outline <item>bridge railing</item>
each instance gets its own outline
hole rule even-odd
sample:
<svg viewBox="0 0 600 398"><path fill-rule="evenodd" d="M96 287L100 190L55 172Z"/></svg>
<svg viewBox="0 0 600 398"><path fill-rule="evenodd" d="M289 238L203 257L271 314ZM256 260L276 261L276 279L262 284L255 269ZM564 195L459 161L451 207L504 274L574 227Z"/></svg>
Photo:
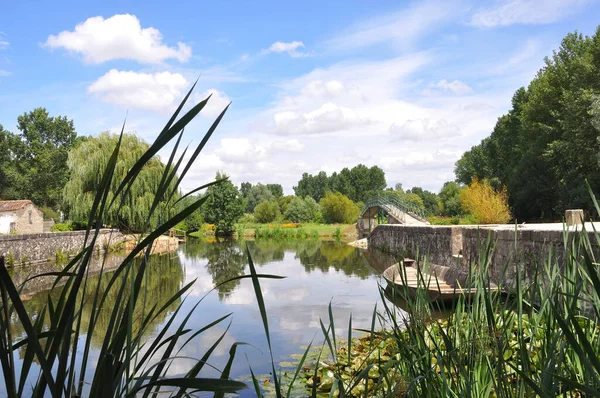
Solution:
<svg viewBox="0 0 600 398"><path fill-rule="evenodd" d="M377 194L368 199L361 210L360 217L362 217L369 208L376 207L384 207L395 208L412 216L422 221L426 221L426 211L413 203L403 200L392 194Z"/></svg>

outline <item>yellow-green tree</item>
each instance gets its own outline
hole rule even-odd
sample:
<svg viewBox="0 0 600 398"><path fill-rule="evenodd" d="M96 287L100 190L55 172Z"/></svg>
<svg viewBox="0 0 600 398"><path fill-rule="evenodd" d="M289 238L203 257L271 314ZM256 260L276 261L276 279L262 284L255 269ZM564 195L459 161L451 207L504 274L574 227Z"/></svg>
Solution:
<svg viewBox="0 0 600 398"><path fill-rule="evenodd" d="M474 217L479 224L496 224L507 223L511 218L510 210L508 205L506 188L504 187L497 192L486 179L481 180L474 178L471 184L460 192L460 199L463 209Z"/></svg>

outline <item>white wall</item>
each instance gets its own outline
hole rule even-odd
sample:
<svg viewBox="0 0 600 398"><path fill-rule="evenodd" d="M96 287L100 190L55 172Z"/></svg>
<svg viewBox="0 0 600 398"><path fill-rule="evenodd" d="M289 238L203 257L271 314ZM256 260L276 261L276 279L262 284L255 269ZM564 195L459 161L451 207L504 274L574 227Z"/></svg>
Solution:
<svg viewBox="0 0 600 398"><path fill-rule="evenodd" d="M0 234L9 234L10 232L10 223L15 221L14 220L14 215L16 214L12 211L8 212L0 212Z"/></svg>

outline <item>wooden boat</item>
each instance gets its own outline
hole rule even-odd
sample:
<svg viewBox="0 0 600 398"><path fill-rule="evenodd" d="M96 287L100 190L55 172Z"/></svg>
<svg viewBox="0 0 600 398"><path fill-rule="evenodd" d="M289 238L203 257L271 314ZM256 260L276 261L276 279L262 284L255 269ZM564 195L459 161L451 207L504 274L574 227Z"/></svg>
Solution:
<svg viewBox="0 0 600 398"><path fill-rule="evenodd" d="M452 301L463 295L468 299L472 298L478 289L468 287L468 273L462 270L455 268L433 264L429 264L426 269L419 268L414 260L406 259L401 263L392 265L383 272L383 276L390 285L396 288L394 290L404 296L415 298L420 290L425 289L430 300L435 301ZM499 287L494 284L490 283L489 290L495 292L499 291Z"/></svg>

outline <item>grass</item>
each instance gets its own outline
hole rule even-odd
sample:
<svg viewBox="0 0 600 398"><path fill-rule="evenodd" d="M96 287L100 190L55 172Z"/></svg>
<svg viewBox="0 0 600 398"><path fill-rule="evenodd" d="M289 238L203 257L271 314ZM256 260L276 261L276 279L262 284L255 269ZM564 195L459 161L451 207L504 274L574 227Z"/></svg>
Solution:
<svg viewBox="0 0 600 398"><path fill-rule="evenodd" d="M350 239L356 237L356 228L354 224L327 224L307 223L299 224L293 227L289 227L289 224L281 223L261 224L254 223L250 224L240 224L236 225L236 231L238 235L247 238L259 237L268 238L303 238L307 237L320 238L343 238ZM296 230L295 233L288 232L289 229ZM297 230L301 230L299 234ZM257 229L259 232L257 236Z"/></svg>
<svg viewBox="0 0 600 398"><path fill-rule="evenodd" d="M358 397L367 396L389 397L404 396L433 397L567 397L600 396L600 275L597 259L600 235L596 232L578 234L565 231L564 238L566 253L564 258L531 259L538 265L533 274L525 275L523 265L510 260L503 266L516 268L518 276L514 286L505 286L506 296L490 292L488 272L495 242L483 240L480 260L470 266L470 284L478 291L471 302L462 295L444 320L433 320L431 310L439 307L423 293L413 298L400 288L380 288L383 308L374 308L371 330L362 330L363 337L353 339L350 332L346 344L336 343L336 326L330 313L329 319L321 320L324 344L313 358L319 358L309 366L305 363L299 364L308 395L315 391L332 396ZM402 313L393 305L400 297L404 300ZM426 289L426 278L421 278L420 285ZM350 316L348 330L352 329Z"/></svg>
<svg viewBox="0 0 600 398"><path fill-rule="evenodd" d="M177 140L155 195L146 223L159 211L158 203L164 199L175 208L179 183L196 159L224 115L228 107L221 113L195 149L187 163L174 159L186 125L203 109L210 97L198 103L179 118L181 111L192 92L193 86L154 142L123 178L115 176L114 171L124 129L105 169L99 171L101 183L94 200L82 249L62 270L32 277L55 276L55 285L64 284L57 298L49 295L38 314L28 314L19 293L23 286L14 286L4 258L0 258L0 362L7 397L74 397L87 396L94 397L167 395L186 396L204 391L220 396L246 388L246 384L229 379L229 366L222 369L220 378L202 378L202 370L219 342L207 348L202 358L197 358L178 376L169 376L168 369L177 358L177 351L188 344L197 344L199 337L213 326L229 318L231 313L215 320L208 319L206 328L195 331L186 328L187 321L201 303L202 299L194 305L192 310L178 318L193 282L182 287L165 302L149 306L147 299L147 265L153 241L198 209L204 203L205 197L195 201L175 214L159 214L162 224L140 236L134 248L123 260L113 273L104 273L104 263L94 285L89 278L89 268L100 227L109 211L121 208L133 183L144 166L172 141ZM150 342L144 338L156 318L167 318L166 322ZM101 342L97 362L92 365L90 359L92 340ZM273 277L254 273L234 279L250 278L257 287L258 279ZM13 335L11 325L19 321L26 337ZM91 304L91 310L83 321L83 307ZM133 266L138 254L141 258L139 265ZM236 356L232 346L230 361ZM177 182L173 189L171 182L174 178ZM180 302L173 311L171 305ZM14 357L23 353L20 361ZM219 181L198 188L205 188ZM117 304L107 306L109 301ZM104 262L109 252L105 251Z"/></svg>

